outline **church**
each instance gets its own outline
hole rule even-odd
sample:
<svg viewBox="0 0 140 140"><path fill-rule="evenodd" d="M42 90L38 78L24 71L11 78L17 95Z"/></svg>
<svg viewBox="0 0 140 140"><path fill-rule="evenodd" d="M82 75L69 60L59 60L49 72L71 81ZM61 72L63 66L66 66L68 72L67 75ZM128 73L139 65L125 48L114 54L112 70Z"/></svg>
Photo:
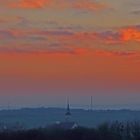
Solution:
<svg viewBox="0 0 140 140"><path fill-rule="evenodd" d="M67 102L67 106L65 114L65 120L61 122L59 122L59 121L52 125L51 128L60 129L73 129L78 128L78 124L76 122L72 121L71 122L71 118L72 114L71 115L69 100Z"/></svg>

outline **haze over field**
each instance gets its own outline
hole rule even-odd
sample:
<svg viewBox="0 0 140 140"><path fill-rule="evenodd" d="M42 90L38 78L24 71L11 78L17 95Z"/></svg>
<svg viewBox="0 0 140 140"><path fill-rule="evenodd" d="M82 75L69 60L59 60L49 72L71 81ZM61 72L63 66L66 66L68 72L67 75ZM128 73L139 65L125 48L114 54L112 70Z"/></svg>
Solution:
<svg viewBox="0 0 140 140"><path fill-rule="evenodd" d="M0 111L0 132L3 127L3 126L7 126L7 130L8 128L12 128L12 126L17 126L17 124L27 129L35 128L44 127L42 128L47 127L47 128L56 123L60 122L64 122L66 118L65 114L66 110L63 108L22 108L24 109L14 110L4 110ZM130 123L135 122L139 122L140 120L140 111L122 110L98 110L90 111L92 110L75 109L71 109L71 116L70 121L74 121L75 122L80 126L92 128L94 128L105 123L112 123L119 122L123 123L130 122Z"/></svg>

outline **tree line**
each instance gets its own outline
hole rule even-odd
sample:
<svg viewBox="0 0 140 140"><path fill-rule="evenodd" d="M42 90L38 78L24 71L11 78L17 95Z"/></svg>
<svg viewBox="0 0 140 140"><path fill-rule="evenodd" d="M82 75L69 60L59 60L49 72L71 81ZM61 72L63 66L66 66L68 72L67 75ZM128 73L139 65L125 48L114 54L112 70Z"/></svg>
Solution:
<svg viewBox="0 0 140 140"><path fill-rule="evenodd" d="M58 129L52 128L54 129L46 128L41 128L29 130L23 130L15 131L9 130L11 131L6 131L0 132L0 140L140 140L140 122L127 122L125 123L115 122L113 123L105 123L95 128L89 128L79 127L75 129Z"/></svg>

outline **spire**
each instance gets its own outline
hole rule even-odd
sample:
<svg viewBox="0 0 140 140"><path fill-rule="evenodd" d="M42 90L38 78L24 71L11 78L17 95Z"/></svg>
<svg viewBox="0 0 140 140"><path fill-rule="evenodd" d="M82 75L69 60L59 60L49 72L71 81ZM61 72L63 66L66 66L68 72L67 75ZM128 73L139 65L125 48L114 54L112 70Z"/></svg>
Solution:
<svg viewBox="0 0 140 140"><path fill-rule="evenodd" d="M67 107L65 115L67 116L71 116L70 107L69 103L69 99L67 99Z"/></svg>
<svg viewBox="0 0 140 140"><path fill-rule="evenodd" d="M91 99L90 108L91 112L93 109L93 97L91 95Z"/></svg>

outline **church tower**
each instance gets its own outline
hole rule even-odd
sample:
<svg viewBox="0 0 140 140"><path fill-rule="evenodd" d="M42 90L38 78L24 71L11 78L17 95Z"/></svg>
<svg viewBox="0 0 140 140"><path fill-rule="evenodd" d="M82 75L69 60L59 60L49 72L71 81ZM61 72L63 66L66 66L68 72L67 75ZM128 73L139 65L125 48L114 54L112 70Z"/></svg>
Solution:
<svg viewBox="0 0 140 140"><path fill-rule="evenodd" d="M71 115L70 108L69 99L67 99L67 106L65 116L66 121L70 121Z"/></svg>
<svg viewBox="0 0 140 140"><path fill-rule="evenodd" d="M93 111L93 97L91 95L90 104L90 111Z"/></svg>

